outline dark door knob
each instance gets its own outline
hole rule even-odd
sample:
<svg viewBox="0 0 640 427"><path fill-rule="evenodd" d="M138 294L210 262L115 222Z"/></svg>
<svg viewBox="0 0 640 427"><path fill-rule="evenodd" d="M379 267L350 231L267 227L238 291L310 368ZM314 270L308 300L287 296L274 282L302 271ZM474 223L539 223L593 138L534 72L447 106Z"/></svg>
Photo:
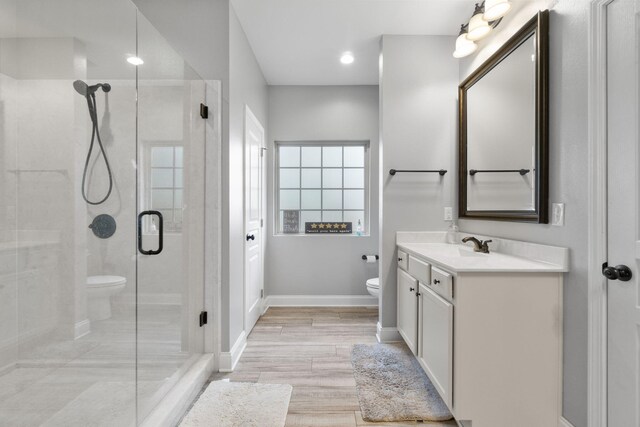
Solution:
<svg viewBox="0 0 640 427"><path fill-rule="evenodd" d="M247 235L246 238L247 241L252 240L252 241L255 240L255 235L251 234L252 235Z"/></svg>
<svg viewBox="0 0 640 427"><path fill-rule="evenodd" d="M614 267L608 266L608 264L604 262L602 270L602 274L609 280L619 280L625 282L631 280L633 275L631 270L628 266L624 265L618 265Z"/></svg>

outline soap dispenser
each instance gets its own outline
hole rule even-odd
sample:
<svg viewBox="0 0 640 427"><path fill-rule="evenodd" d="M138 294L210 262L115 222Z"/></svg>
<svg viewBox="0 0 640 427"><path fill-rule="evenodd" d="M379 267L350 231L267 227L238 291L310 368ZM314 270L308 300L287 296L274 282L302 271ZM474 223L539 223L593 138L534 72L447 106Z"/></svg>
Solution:
<svg viewBox="0 0 640 427"><path fill-rule="evenodd" d="M458 231L459 231L458 227L455 221L456 220L452 220L447 230L446 235L446 239L447 243L452 244L456 244L457 242Z"/></svg>

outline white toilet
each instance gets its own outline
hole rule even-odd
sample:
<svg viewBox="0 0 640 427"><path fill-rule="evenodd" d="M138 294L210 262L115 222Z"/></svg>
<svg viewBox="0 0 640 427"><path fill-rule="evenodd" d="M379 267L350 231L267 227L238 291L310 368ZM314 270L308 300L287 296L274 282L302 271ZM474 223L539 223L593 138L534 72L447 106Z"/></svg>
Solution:
<svg viewBox="0 0 640 427"><path fill-rule="evenodd" d="M87 277L88 312L88 316L91 321L97 321L111 318L111 302L110 297L124 289L126 285L126 278L119 276L108 276L93 276Z"/></svg>
<svg viewBox="0 0 640 427"><path fill-rule="evenodd" d="M371 278L366 281L366 285L368 293L373 296L377 297L379 294L380 287L379 282L379 278Z"/></svg>

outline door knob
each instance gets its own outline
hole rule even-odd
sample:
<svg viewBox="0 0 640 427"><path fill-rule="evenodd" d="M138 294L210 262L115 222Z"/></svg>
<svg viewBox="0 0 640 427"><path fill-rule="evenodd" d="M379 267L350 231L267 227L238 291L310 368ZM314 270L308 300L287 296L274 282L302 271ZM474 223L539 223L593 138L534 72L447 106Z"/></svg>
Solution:
<svg viewBox="0 0 640 427"><path fill-rule="evenodd" d="M628 266L624 265L618 265L614 267L608 266L608 263L604 263L602 267L602 274L609 280L619 280L625 282L631 280L633 275L631 270Z"/></svg>
<svg viewBox="0 0 640 427"><path fill-rule="evenodd" d="M250 236L249 233L246 237L246 239L247 241L252 240L252 241L255 240L255 235L251 234Z"/></svg>

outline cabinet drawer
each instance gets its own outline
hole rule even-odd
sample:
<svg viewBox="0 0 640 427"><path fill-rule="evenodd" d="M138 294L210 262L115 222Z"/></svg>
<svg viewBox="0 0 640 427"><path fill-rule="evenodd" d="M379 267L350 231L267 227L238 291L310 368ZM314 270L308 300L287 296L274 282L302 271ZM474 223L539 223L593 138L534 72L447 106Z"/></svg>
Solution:
<svg viewBox="0 0 640 427"><path fill-rule="evenodd" d="M436 267L432 267L431 274L431 280L429 283L429 287L435 291L439 295L448 300L451 300L453 297L453 276L449 273Z"/></svg>
<svg viewBox="0 0 640 427"><path fill-rule="evenodd" d="M408 256L405 252L398 250L398 267L406 271L407 271L408 267Z"/></svg>
<svg viewBox="0 0 640 427"><path fill-rule="evenodd" d="M421 260L410 255L408 263L408 272L415 278L419 281L427 285L430 281L431 265Z"/></svg>

